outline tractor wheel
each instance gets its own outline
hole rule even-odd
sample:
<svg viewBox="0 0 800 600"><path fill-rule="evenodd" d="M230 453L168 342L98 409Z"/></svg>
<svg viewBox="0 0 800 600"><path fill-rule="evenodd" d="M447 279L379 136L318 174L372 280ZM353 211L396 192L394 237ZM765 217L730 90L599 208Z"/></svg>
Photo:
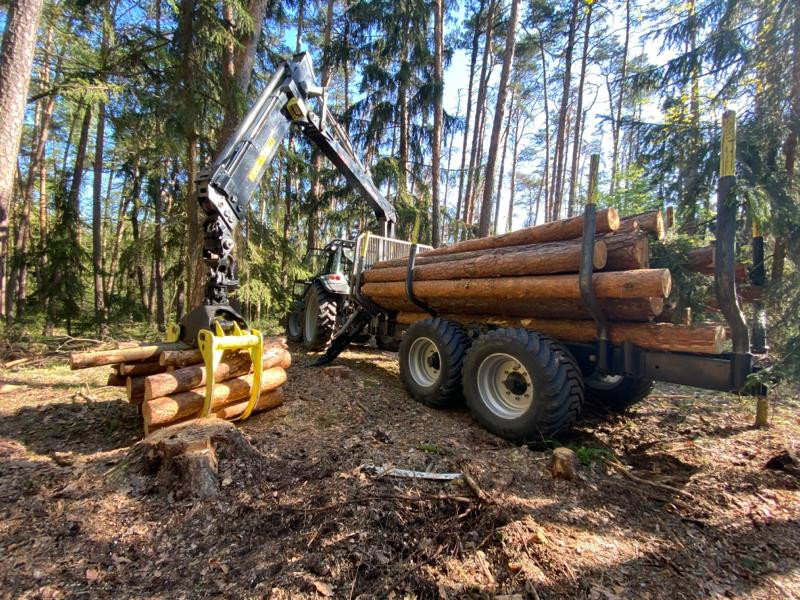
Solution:
<svg viewBox="0 0 800 600"><path fill-rule="evenodd" d="M579 368L571 354L562 346L550 338L522 329L516 328L494 330L478 338L469 349L464 365L464 395L473 417L490 432L510 440L521 442L543 441L571 427L581 412L584 395L584 384Z"/></svg>
<svg viewBox="0 0 800 600"><path fill-rule="evenodd" d="M587 400L614 412L623 412L631 406L645 399L651 392L654 384L653 380L620 375L614 376L604 376L594 375L585 379L586 393Z"/></svg>
<svg viewBox="0 0 800 600"><path fill-rule="evenodd" d="M296 310L296 309L287 313L285 320L285 328L286 336L289 341L296 342L302 341L303 335L303 314L301 310Z"/></svg>
<svg viewBox="0 0 800 600"><path fill-rule="evenodd" d="M327 292L319 282L315 282L310 286L305 298L303 341L304 347L310 350L322 350L330 343L331 337L335 329L337 312L337 304L335 296Z"/></svg>
<svg viewBox="0 0 800 600"><path fill-rule="evenodd" d="M416 400L434 408L443 408L452 406L461 401L461 375L465 354L470 343L470 339L458 324L438 318L429 318L412 324L405 333L400 344L399 355L400 377L410 395Z"/></svg>

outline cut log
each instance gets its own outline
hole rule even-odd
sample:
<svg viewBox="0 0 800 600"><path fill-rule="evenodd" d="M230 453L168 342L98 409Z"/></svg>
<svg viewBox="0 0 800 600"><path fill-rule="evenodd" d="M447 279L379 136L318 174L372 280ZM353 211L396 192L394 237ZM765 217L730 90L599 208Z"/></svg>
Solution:
<svg viewBox="0 0 800 600"><path fill-rule="evenodd" d="M623 232L636 230L638 224L638 229L649 232L654 235L659 240L664 238L666 232L663 217L661 210L655 210L644 213L627 217L620 220L618 231Z"/></svg>
<svg viewBox="0 0 800 600"><path fill-rule="evenodd" d="M109 350L82 352L74 352L70 354L69 359L70 368L73 370L119 363L128 363L145 362L157 360L161 352L168 350L181 350L189 347L185 344L178 342L174 343L160 343L141 346L121 348Z"/></svg>
<svg viewBox="0 0 800 600"><path fill-rule="evenodd" d="M124 376L129 376L148 375L156 373L164 372L165 368L157 361L153 362L148 362L128 364L129 363L121 363L116 366L117 374Z"/></svg>
<svg viewBox="0 0 800 600"><path fill-rule="evenodd" d="M126 387L127 383L127 377L120 375L115 372L109 374L106 385L116 387Z"/></svg>
<svg viewBox="0 0 800 600"><path fill-rule="evenodd" d="M643 323L609 322L608 327L610 341L616 344L630 342L642 348L655 350L711 354L718 354L722 352L725 339L724 327L720 325L700 325L688 326L665 323ZM481 323L504 327L519 327L539 332L565 342L586 342L595 341L597 334L596 323L586 320L506 318L489 315L445 315L441 317L461 323ZM410 324L429 316L422 313L398 313L397 323Z"/></svg>
<svg viewBox="0 0 800 600"><path fill-rule="evenodd" d="M203 363L202 355L199 349L189 349L187 350L163 351L159 357L159 365L166 367L184 367L189 365ZM264 352L268 349L278 347L283 348L287 348L286 339L285 337L264 338Z"/></svg>
<svg viewBox="0 0 800 600"><path fill-rule="evenodd" d="M619 271L635 269L646 269L650 267L649 240L647 233L638 231L625 233L609 234L602 238L607 247L607 258L605 270L610 271Z"/></svg>
<svg viewBox="0 0 800 600"><path fill-rule="evenodd" d="M444 312L468 314L493 314L497 316L569 319L588 319L592 316L583 306L580 300L554 299L543 299L534 301L524 300L509 300L501 302L489 299L437 299L436 306L438 310ZM603 299L599 301L608 320L648 322L660 315L664 306L664 300L660 298L631 298L627 299ZM415 312L419 309L405 298L394 298L372 297L373 302L387 311L408 312Z"/></svg>
<svg viewBox="0 0 800 600"><path fill-rule="evenodd" d="M740 304L746 303L750 303L763 298L765 288L760 286L741 286L736 288L736 291ZM716 299L713 295L707 299L707 306L712 309L718 310L719 306Z"/></svg>
<svg viewBox="0 0 800 600"><path fill-rule="evenodd" d="M742 263L735 263L735 281L738 283L742 283L746 282L748 278L747 267ZM715 275L715 267L712 263L712 265L705 267L690 269L696 272L709 276L713 278Z"/></svg>
<svg viewBox="0 0 800 600"><path fill-rule="evenodd" d="M145 380L146 376L126 376L126 383L127 397L129 403L137 405L141 404L144 398L145 390Z"/></svg>
<svg viewBox="0 0 800 600"><path fill-rule="evenodd" d="M468 278L485 278L507 276L519 276L577 272L580 266L581 254L581 243L574 241L530 245L514 252L505 252L494 250L488 250L481 252L475 257L452 261L436 262L414 266L414 281ZM370 269L364 273L364 282L377 282L404 281L408 269L404 266L390 268ZM593 260L594 268L600 270L606 266L606 245L604 241L598 241L595 245Z"/></svg>
<svg viewBox="0 0 800 600"><path fill-rule="evenodd" d="M534 226L497 236L492 236L468 240L451 245L430 250L424 253L424 256L437 256L475 250L484 250L503 247L568 240L581 237L583 232L583 214L570 218ZM615 208L609 208L596 212L596 232L605 233L617 230L619 226L619 217Z"/></svg>
<svg viewBox="0 0 800 600"><path fill-rule="evenodd" d="M715 245L711 245L691 250L687 254L687 265L690 270L706 269L709 268L713 270L715 259Z"/></svg>
<svg viewBox="0 0 800 600"><path fill-rule="evenodd" d="M436 308L436 299L491 299L503 302L516 299L525 300L551 298L580 299L578 274L537 276L507 277L488 279L472 279L421 281L414 285L414 295ZM669 269L642 269L633 271L597 272L593 277L594 291L597 298L630 298L667 297L672 289ZM406 294L404 282L364 283L362 293L368 297L404 298Z"/></svg>
<svg viewBox="0 0 800 600"><path fill-rule="evenodd" d="M252 412L254 413L261 412L275 408L283 404L284 400L283 390L279 388L274 390L262 393ZM229 420L235 419L243 413L247 405L246 401L223 406L212 413L218 418Z"/></svg>
<svg viewBox="0 0 800 600"><path fill-rule="evenodd" d="M147 400L193 389L205 385L206 379L206 369L204 365L192 365L169 372L146 376L145 381L145 396ZM216 382L247 374L251 369L251 361L248 354L241 353L225 359L220 363L214 378ZM262 369L277 367L288 368L291 363L291 357L288 351L280 347L275 347L264 350L263 356Z"/></svg>
<svg viewBox="0 0 800 600"><path fill-rule="evenodd" d="M142 413L145 425L150 430L154 427L166 425L197 414L203 407L205 395L205 387L199 387L192 390L148 400L142 404ZM253 377L252 373L229 379L215 385L211 406L212 412L222 408L229 404L248 399L251 392ZM286 382L286 371L280 367L273 367L263 370L262 375L262 395L275 390Z"/></svg>

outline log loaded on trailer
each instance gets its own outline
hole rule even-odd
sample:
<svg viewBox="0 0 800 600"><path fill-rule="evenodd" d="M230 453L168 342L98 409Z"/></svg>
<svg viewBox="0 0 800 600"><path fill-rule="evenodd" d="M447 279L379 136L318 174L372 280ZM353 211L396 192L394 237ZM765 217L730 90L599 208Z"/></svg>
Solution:
<svg viewBox="0 0 800 600"><path fill-rule="evenodd" d="M621 221L613 207L598 211L593 200L599 156L593 156L585 214L497 236L474 239L419 253L413 246L407 258L380 260L397 241L366 234L357 239L353 292L361 309L360 325L385 321L384 330L405 330L400 346L400 375L407 390L415 399L432 407L447 407L464 399L476 420L495 434L517 441L538 441L568 429L580 415L585 398L619 411L648 396L655 380L717 390L763 394L761 387L745 385L754 369L749 333L737 301L734 244L737 206L730 193L733 176L734 131L730 113L725 118L714 259L716 299L731 332L732 352L723 352L727 329L721 324L680 325L653 321L661 313L672 286L670 270L649 268L648 236L665 236L660 210ZM331 348L321 362L332 360L345 344ZM763 248L763 238L753 239L754 256ZM753 320L757 338L763 338L760 319Z"/></svg>

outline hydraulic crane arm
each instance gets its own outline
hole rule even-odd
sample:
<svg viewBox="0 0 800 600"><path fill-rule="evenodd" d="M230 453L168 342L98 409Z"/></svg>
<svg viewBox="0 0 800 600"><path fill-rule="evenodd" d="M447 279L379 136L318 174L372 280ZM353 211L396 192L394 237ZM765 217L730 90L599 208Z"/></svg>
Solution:
<svg viewBox="0 0 800 600"><path fill-rule="evenodd" d="M246 208L267 167L292 123L335 165L349 183L372 207L385 235L393 236L397 213L374 183L368 171L357 159L346 133L325 108L324 89L317 85L309 53L300 53L282 63L211 167L201 172L196 181L199 203L205 214L203 258L208 276L203 304L184 317L181 323L181 338L190 343L195 343L197 333L202 329L208 329L215 320L246 325L244 319L229 306L228 292L238 287L233 251L234 246L233 233L236 226L245 216ZM318 117L307 107L311 98L321 98L321 113Z"/></svg>

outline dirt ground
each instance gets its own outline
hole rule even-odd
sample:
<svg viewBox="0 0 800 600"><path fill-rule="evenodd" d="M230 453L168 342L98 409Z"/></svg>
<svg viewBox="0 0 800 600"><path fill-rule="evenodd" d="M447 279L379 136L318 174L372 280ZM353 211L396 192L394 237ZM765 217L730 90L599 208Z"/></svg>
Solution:
<svg viewBox="0 0 800 600"><path fill-rule="evenodd" d="M71 373L65 365L0 372L2 383L24 385L0 395L0 597L9 598L76 598L80 597L201 598L209 597L460 598L800 598L800 479L789 471L764 468L768 460L787 450L800 452L800 398L788 392L772 396L771 428L754 430L752 400L664 386L623 418L587 410L578 427L564 438L540 448L516 447L478 428L466 410L433 411L408 398L397 377L396 355L367 349L347 352L338 362L352 369L350 378L336 384L308 364L310 357L297 350L286 388L286 405L247 420L241 427L265 458L257 470L232 458L220 460L221 496L213 501L189 501L158 494L155 488L112 482L106 475L141 437L140 420L119 389L104 387L107 367ZM443 472L468 472L483 491L481 500L465 481L437 482L375 476L369 465ZM560 444L570 446L580 457L580 481L555 481L545 468L552 448ZM609 464L617 460L624 465L625 473Z"/></svg>

